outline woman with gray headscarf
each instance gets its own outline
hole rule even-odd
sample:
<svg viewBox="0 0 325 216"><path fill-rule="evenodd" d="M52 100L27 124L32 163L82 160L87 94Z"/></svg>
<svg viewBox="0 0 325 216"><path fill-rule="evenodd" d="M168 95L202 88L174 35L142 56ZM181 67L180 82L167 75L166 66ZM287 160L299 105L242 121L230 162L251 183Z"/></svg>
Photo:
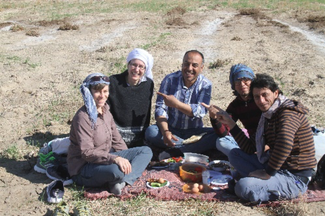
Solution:
<svg viewBox="0 0 325 216"><path fill-rule="evenodd" d="M67 160L69 173L75 183L82 186L89 187L99 187L108 186L109 191L117 195L121 194L121 191L126 184L132 185L135 181L142 173L152 158L152 152L150 148L146 146L128 149L117 129L110 111L110 109L106 101L109 95L109 88L110 81L108 77L100 73L93 73L88 76L81 85L80 90L83 96L84 104L76 113L73 119L70 134L70 143Z"/></svg>
<svg viewBox="0 0 325 216"><path fill-rule="evenodd" d="M127 65L127 69L122 73L110 76L110 96L107 101L110 106L113 117L118 129L124 140L129 147L139 146L143 145L144 135L145 129L150 125L151 104L153 93L154 85L152 73L153 61L153 57L147 51L137 48L130 52L126 59Z"/></svg>

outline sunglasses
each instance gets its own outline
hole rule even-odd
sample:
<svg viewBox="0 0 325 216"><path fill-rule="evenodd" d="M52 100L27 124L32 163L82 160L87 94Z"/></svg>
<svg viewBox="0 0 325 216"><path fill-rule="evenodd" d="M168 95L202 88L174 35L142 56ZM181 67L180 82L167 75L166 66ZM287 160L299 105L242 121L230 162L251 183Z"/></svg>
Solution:
<svg viewBox="0 0 325 216"><path fill-rule="evenodd" d="M95 76L91 78L90 81L95 82L93 81L98 81L102 80L106 82L110 82L110 81L109 77L105 76Z"/></svg>

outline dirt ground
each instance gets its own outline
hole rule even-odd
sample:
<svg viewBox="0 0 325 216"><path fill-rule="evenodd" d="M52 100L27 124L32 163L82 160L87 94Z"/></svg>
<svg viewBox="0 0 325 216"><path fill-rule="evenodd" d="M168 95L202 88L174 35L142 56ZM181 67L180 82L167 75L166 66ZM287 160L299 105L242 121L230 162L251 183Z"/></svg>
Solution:
<svg viewBox="0 0 325 216"><path fill-rule="evenodd" d="M69 132L69 123L75 112L83 103L78 89L83 79L90 73L99 72L109 75L121 72L127 55L133 48L140 47L147 49L154 57L153 73L156 92L164 76L179 69L185 52L191 49L197 49L205 55L205 66L204 75L213 82L212 103L225 108L233 98L228 78L231 64L244 63L251 67L255 73L267 73L273 76L280 85L285 95L291 98L299 100L310 109L309 118L310 124L319 127L325 127L325 96L324 92L325 76L325 18L314 12L298 10L275 14L266 10L240 10L216 8L212 11L202 7L198 12L188 12L179 7L164 14L144 12L138 13L112 13L76 16L54 21L46 21L36 12L24 13L11 8L0 10L0 134L0 151L2 155L16 149L25 157L18 159L0 159L0 215L44 215L52 207L42 201L42 192L50 181L46 176L36 173L32 168L36 161L37 151L43 142L57 136L66 136ZM307 204L312 214L325 215L325 202ZM260 215L255 208L240 207L241 215ZM233 212L237 211L239 205L233 205ZM227 210L231 212L231 203ZM206 117L205 122L210 125Z"/></svg>

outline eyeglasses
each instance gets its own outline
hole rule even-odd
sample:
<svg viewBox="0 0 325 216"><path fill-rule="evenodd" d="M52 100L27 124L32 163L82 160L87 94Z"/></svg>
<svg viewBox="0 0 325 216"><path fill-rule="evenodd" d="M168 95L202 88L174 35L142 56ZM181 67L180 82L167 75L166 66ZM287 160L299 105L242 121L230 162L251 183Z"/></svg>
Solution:
<svg viewBox="0 0 325 216"><path fill-rule="evenodd" d="M98 81L102 80L106 82L110 82L110 81L109 77L105 76L95 76L91 78L90 81L95 82L93 81Z"/></svg>
<svg viewBox="0 0 325 216"><path fill-rule="evenodd" d="M251 82L251 79L247 78L239 78L241 79L237 79L235 82L235 85L239 85L243 82L246 86L247 85Z"/></svg>
<svg viewBox="0 0 325 216"><path fill-rule="evenodd" d="M139 65L135 63L130 63L131 68L133 69L140 68L138 69L142 71L146 69L146 67L142 65Z"/></svg>

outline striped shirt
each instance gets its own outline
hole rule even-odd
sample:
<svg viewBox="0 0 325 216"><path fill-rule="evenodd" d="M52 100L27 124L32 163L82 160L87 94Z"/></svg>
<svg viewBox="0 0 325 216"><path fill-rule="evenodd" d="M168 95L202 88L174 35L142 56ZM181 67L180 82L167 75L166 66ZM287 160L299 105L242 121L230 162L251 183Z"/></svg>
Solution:
<svg viewBox="0 0 325 216"><path fill-rule="evenodd" d="M202 119L206 114L208 110L201 105L202 101L203 102L209 105L211 96L211 82L207 79L201 74L198 77L195 83L191 87L187 88L184 83L181 71L177 71L166 76L161 83L160 92L168 95L172 95L180 101L191 106L193 117L188 116L183 113L177 109L166 106L164 102L163 97L159 95L157 97L156 104L155 117L163 116L168 119L168 124L173 127L179 129L199 128L203 127L203 123Z"/></svg>
<svg viewBox="0 0 325 216"><path fill-rule="evenodd" d="M273 175L280 169L286 169L294 173L305 170L313 169L316 166L315 149L312 131L306 116L309 110L300 103L292 100L286 100L277 110L267 122L267 126L265 129L265 144L270 147L270 156L266 170L268 174ZM237 125L230 131L242 150L252 155L256 150L255 145L255 137L248 139Z"/></svg>

